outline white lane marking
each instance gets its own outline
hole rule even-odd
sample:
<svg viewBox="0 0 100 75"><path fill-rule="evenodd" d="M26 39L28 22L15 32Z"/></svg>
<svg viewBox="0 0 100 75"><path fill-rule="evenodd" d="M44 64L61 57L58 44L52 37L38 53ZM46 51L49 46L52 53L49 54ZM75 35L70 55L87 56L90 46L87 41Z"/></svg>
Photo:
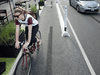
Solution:
<svg viewBox="0 0 100 75"><path fill-rule="evenodd" d="M63 36L64 32L64 21L61 13L59 7L57 3L56 4L57 9L59 20L60 24L62 33L61 36Z"/></svg>
<svg viewBox="0 0 100 75"><path fill-rule="evenodd" d="M84 59L90 71L91 75L96 75L96 74L68 18L67 18L67 20L72 31L73 34L77 42L82 54L83 55ZM63 13L64 13L64 11L63 8L61 7L62 10L63 10ZM61 6L60 2L59 2L60 6ZM58 0L59 1L59 0ZM60 10L59 10L60 11Z"/></svg>
<svg viewBox="0 0 100 75"><path fill-rule="evenodd" d="M46 5L49 6L53 6L51 5Z"/></svg>
<svg viewBox="0 0 100 75"><path fill-rule="evenodd" d="M91 75L96 75L95 71L94 71L92 66L84 50L76 34L68 18L67 18L69 25L72 31L77 42L83 56L90 71Z"/></svg>

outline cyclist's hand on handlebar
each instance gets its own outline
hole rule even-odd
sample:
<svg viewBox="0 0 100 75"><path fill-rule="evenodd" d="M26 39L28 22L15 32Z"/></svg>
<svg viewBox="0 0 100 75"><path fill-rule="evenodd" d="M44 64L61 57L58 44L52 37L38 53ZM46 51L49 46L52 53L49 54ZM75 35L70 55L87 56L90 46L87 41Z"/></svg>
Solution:
<svg viewBox="0 0 100 75"><path fill-rule="evenodd" d="M29 44L29 42L27 42L23 45L23 49L25 49Z"/></svg>
<svg viewBox="0 0 100 75"><path fill-rule="evenodd" d="M19 49L20 47L20 45L18 45L22 42L17 41L15 44L15 48Z"/></svg>

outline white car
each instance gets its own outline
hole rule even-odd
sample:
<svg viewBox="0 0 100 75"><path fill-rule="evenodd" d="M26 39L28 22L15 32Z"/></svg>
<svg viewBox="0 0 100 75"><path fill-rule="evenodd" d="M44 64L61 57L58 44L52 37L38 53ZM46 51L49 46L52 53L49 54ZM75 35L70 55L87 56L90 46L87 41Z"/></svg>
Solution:
<svg viewBox="0 0 100 75"><path fill-rule="evenodd" d="M91 13L98 13L99 11L100 5L94 0L69 0L70 5L74 7L75 7L78 12Z"/></svg>

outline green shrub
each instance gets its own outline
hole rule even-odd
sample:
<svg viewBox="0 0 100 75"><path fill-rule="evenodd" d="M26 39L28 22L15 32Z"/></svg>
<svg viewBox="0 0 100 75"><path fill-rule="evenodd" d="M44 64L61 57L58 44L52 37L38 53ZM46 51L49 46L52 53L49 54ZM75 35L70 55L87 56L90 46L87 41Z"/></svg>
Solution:
<svg viewBox="0 0 100 75"><path fill-rule="evenodd" d="M40 0L40 2L44 2L44 0Z"/></svg>
<svg viewBox="0 0 100 75"><path fill-rule="evenodd" d="M13 44L15 40L15 32L16 28L14 22L15 21L11 21L9 24L3 27L2 28L0 34L0 45L7 44Z"/></svg>
<svg viewBox="0 0 100 75"><path fill-rule="evenodd" d="M11 21L9 24L3 27L0 33L0 41L1 39L0 44L8 44L13 42L15 37L15 26L14 21ZM13 40L12 41L12 39L13 39Z"/></svg>
<svg viewBox="0 0 100 75"><path fill-rule="evenodd" d="M33 12L36 13L38 9L37 10L36 6L31 6L31 11L35 11Z"/></svg>

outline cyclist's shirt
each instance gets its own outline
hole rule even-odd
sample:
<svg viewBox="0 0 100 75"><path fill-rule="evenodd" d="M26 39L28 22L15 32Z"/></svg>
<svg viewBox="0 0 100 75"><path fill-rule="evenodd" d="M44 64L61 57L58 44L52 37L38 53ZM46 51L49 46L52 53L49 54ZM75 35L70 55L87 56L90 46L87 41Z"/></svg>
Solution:
<svg viewBox="0 0 100 75"><path fill-rule="evenodd" d="M34 26L38 25L38 21L29 14L25 14L25 20L23 21L24 20L19 20L15 19L15 24L17 25L24 24L26 26L33 24L31 25Z"/></svg>

